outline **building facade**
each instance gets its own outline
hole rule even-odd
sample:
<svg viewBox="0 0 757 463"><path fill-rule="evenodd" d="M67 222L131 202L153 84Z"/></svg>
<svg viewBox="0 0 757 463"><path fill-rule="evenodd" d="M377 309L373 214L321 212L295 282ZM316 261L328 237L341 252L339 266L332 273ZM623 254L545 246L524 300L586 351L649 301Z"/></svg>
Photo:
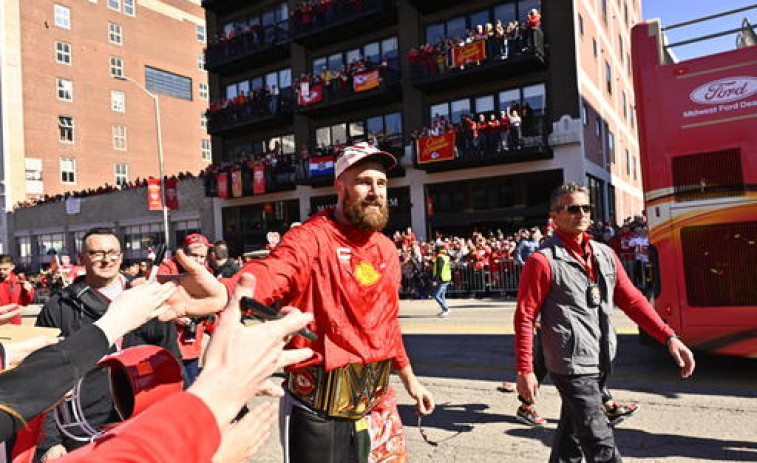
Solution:
<svg viewBox="0 0 757 463"><path fill-rule="evenodd" d="M390 230L412 227L418 237L430 237L434 232L469 233L475 229L509 231L546 222L549 192L564 181L579 181L591 187L595 219L619 221L642 210L642 200L628 55L630 26L641 18L639 0L528 0L457 2L445 0L338 0L310 3L272 1L204 0L210 41L207 54L211 99L209 122L217 184L208 184L208 194L222 197L217 214L223 236L237 252L264 244L267 231L284 231L290 222L301 221L334 201L332 156L345 144L366 139L395 154L401 167L390 173L389 203L392 214ZM541 23L528 13L534 9L541 14ZM475 125L467 119L491 121ZM497 34L498 21L505 33Z"/></svg>
<svg viewBox="0 0 757 463"><path fill-rule="evenodd" d="M210 141L205 128L205 113L208 103L208 85L204 62L206 34L204 14L198 0L8 0L2 5L2 89L4 210L9 210L19 201L109 185L124 185L135 179L158 175L157 118L153 99L145 90L157 96L160 106L160 121L166 175L186 171L196 173L207 165L210 159Z"/></svg>

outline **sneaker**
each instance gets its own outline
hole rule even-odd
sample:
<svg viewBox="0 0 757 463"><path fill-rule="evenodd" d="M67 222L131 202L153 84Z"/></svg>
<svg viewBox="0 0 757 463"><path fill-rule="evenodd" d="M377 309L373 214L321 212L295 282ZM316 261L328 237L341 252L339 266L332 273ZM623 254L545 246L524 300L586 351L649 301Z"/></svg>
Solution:
<svg viewBox="0 0 757 463"><path fill-rule="evenodd" d="M442 318L446 318L450 316L449 311L447 310L441 310L437 315L437 317Z"/></svg>
<svg viewBox="0 0 757 463"><path fill-rule="evenodd" d="M540 416L533 405L526 406L522 405L517 409L516 415L516 419L520 422L526 425L531 426L538 427L545 426L546 420Z"/></svg>
<svg viewBox="0 0 757 463"><path fill-rule="evenodd" d="M603 406L605 415L611 427L613 427L619 424L639 410L639 404L634 402L626 403L626 404L615 401L608 401Z"/></svg>
<svg viewBox="0 0 757 463"><path fill-rule="evenodd" d="M515 387L512 383L505 381L495 389L499 392L506 393L510 393L515 392L516 388Z"/></svg>

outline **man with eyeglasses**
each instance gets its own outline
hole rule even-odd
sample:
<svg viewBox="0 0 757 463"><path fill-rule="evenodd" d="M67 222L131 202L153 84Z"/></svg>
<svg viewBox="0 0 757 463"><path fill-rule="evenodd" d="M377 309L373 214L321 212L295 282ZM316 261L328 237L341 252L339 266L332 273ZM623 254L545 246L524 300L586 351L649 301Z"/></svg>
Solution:
<svg viewBox="0 0 757 463"><path fill-rule="evenodd" d="M591 240L588 232L591 208L588 189L583 185L569 183L556 189L550 199L550 215L556 227L555 235L526 261L521 277L514 320L518 394L533 403L538 395L539 384L533 370L533 334L536 318L541 317L541 340L546 366L560 394L562 401L560 420L553 443L549 463L578 463L584 458L589 462L620 462L621 458L615 443L612 429L604 413L602 394L616 352L616 336L610 320L615 304L646 332L666 344L684 379L692 374L695 366L693 354L663 321L639 291L634 287L615 253L607 246Z"/></svg>
<svg viewBox="0 0 757 463"><path fill-rule="evenodd" d="M129 285L125 276L120 273L123 253L118 237L110 230L105 228L95 228L84 234L79 261L86 270L85 276L53 295L43 308L36 321L37 326L60 328L62 337L66 337L97 320L106 312L111 301L122 293ZM82 401L84 414L90 423L99 428L106 424L119 421L111 399L107 376L102 369L87 376L82 388ZM128 333L116 343L119 349L148 344L163 347L180 359L174 324L153 319L137 329ZM53 459L85 444L68 438L57 427L51 413L44 425L45 440L38 446L37 456L43 461Z"/></svg>

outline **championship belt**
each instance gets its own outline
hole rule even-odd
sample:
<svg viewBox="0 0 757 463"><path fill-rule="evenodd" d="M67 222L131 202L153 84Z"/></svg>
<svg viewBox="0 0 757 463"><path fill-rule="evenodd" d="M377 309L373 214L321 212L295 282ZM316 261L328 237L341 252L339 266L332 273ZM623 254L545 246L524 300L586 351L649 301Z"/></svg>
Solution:
<svg viewBox="0 0 757 463"><path fill-rule="evenodd" d="M387 390L391 364L391 359L367 364L349 364L330 371L326 372L322 366L313 366L300 369L289 373L287 377L287 388L293 395L311 409L326 416L356 420L365 416L379 403Z"/></svg>

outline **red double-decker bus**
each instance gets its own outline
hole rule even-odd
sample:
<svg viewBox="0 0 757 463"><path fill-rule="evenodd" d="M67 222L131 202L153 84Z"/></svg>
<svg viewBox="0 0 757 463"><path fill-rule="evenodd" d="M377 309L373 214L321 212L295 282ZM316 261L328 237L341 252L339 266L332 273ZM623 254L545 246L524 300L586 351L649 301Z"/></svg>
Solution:
<svg viewBox="0 0 757 463"><path fill-rule="evenodd" d="M704 39L728 35L740 41L732 50L679 62L670 47L691 43L702 38L666 45L665 29L698 23L721 14L664 28L655 20L636 25L632 31L632 50L641 164L650 242L655 308L687 343L697 349L726 355L757 356L757 48L754 44L754 30L745 19L740 28L719 33L711 31Z"/></svg>

